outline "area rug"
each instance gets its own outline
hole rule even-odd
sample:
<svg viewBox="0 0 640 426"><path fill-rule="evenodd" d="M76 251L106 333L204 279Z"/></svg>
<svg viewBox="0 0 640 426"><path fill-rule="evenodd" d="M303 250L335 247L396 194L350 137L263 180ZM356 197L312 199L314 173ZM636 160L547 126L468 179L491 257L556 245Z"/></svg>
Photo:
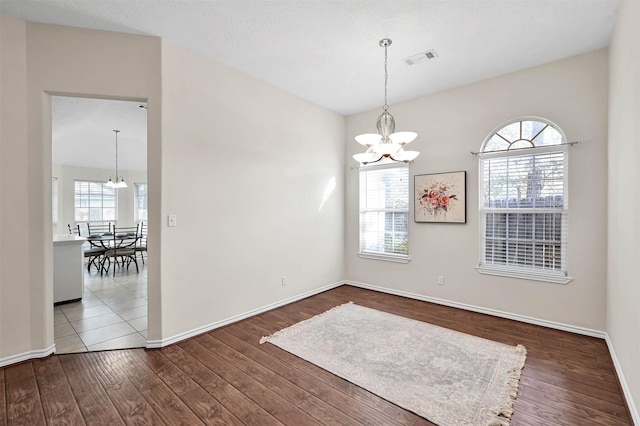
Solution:
<svg viewBox="0 0 640 426"><path fill-rule="evenodd" d="M526 351L523 345L511 346L399 316L350 303L337 307L261 339L260 343L269 342L441 426L484 425L508 425L512 412L513 401L516 397L520 375L525 362Z"/></svg>

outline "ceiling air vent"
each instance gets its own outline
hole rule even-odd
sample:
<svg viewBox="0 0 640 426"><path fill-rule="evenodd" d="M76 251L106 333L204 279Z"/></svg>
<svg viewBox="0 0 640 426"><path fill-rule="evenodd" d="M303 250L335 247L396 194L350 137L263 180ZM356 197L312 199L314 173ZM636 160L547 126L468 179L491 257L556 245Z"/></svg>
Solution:
<svg viewBox="0 0 640 426"><path fill-rule="evenodd" d="M424 52L419 53L403 59L404 63L408 65L412 65L429 60L432 60L438 57L438 54L432 49Z"/></svg>

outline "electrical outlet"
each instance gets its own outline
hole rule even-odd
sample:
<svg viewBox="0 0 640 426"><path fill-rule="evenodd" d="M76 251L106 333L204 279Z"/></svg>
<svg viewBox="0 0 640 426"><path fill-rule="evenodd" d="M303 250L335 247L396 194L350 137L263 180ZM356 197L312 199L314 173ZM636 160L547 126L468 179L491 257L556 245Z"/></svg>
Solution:
<svg viewBox="0 0 640 426"><path fill-rule="evenodd" d="M287 278L286 276L282 276L281 282L282 286L286 286L287 284Z"/></svg>
<svg viewBox="0 0 640 426"><path fill-rule="evenodd" d="M437 284L440 285L444 285L444 276L442 275L438 275L437 278Z"/></svg>

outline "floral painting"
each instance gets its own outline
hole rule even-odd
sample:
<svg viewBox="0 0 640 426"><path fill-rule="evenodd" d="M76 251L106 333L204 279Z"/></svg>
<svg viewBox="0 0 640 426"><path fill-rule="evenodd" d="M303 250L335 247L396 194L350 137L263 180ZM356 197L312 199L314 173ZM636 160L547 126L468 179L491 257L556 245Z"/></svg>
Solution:
<svg viewBox="0 0 640 426"><path fill-rule="evenodd" d="M414 218L416 222L457 223L466 223L466 171L454 172L436 174L416 175L414 180L416 197L415 200L415 214Z"/></svg>

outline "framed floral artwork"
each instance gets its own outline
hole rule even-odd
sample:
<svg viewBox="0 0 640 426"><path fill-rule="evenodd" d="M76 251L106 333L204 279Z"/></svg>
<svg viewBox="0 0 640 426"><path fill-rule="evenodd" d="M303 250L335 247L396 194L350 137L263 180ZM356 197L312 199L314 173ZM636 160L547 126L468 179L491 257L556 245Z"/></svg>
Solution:
<svg viewBox="0 0 640 426"><path fill-rule="evenodd" d="M454 172L432 174L417 175L414 177L415 199L415 206L414 218L415 222L438 223L466 223L466 171Z"/></svg>

